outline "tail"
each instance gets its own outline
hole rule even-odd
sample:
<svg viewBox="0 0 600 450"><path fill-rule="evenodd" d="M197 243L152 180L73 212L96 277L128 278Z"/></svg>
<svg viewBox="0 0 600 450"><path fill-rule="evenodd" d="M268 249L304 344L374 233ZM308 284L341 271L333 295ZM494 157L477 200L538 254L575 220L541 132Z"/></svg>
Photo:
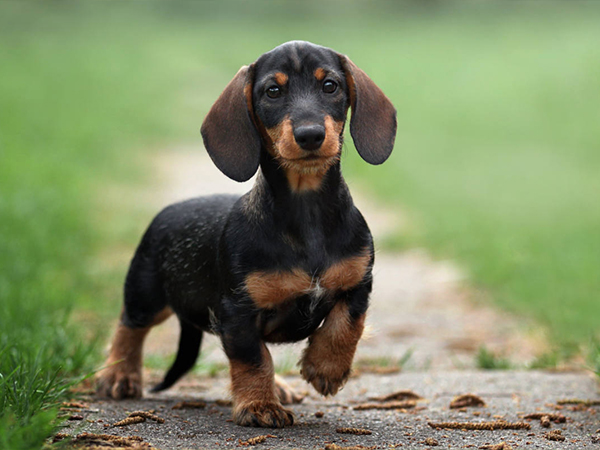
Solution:
<svg viewBox="0 0 600 450"><path fill-rule="evenodd" d="M150 392L158 392L167 389L177 382L181 377L193 367L199 355L203 332L190 324L180 320L181 330L178 352L175 360L173 364L166 374L162 382L152 388Z"/></svg>

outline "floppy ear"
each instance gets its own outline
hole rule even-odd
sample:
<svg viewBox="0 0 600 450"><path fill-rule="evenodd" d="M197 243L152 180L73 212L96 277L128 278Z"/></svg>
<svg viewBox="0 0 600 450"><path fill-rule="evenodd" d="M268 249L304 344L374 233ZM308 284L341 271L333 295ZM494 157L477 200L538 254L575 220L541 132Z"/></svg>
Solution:
<svg viewBox="0 0 600 450"><path fill-rule="evenodd" d="M201 132L205 146L214 164L228 177L240 182L245 181L252 177L257 170L259 165L261 144L260 137L251 116L253 114L252 93L253 65L242 67L226 87L210 110L201 127Z"/></svg>
<svg viewBox="0 0 600 450"><path fill-rule="evenodd" d="M361 157L370 164L378 165L386 161L392 151L395 139L397 125L396 120L396 111L392 103L372 80L345 55L339 55L345 74L348 87L352 112L350 127L350 131L356 148Z"/></svg>

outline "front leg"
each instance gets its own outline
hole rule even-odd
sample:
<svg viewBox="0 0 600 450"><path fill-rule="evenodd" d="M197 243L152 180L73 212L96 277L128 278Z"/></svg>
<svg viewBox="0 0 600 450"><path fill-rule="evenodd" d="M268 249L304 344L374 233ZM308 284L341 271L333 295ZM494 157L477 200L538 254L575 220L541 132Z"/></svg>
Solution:
<svg viewBox="0 0 600 450"><path fill-rule="evenodd" d="M337 302L323 323L309 339L309 343L303 354L301 362L301 370L303 378L308 382L320 393L325 396L334 395L341 389L349 377L356 348L364 329L364 324L370 289L370 282L348 291Z"/></svg>
<svg viewBox="0 0 600 450"><path fill-rule="evenodd" d="M294 423L294 415L290 410L283 408L277 394L272 358L268 349L261 339L256 326L255 314L250 314L248 310L242 311L238 310L222 323L222 342L230 363L231 386L233 399L233 420L237 425L273 428L280 428Z"/></svg>

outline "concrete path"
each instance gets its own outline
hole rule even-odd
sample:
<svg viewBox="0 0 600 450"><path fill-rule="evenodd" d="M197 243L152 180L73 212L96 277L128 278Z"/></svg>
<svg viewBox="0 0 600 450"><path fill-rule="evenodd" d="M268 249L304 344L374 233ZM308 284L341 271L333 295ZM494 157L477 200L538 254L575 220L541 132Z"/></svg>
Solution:
<svg viewBox="0 0 600 450"><path fill-rule="evenodd" d="M193 449L202 448L219 449L243 447L239 443L258 436L273 435L255 447L264 449L323 448L328 444L385 448L397 447L421 449L435 447L435 441L442 448L479 448L484 445L505 442L513 448L564 449L600 448L598 408L580 408L566 407L558 411L554 402L566 397L596 398L596 383L591 377L580 374L552 374L537 372L493 372L453 371L449 372L413 372L389 375L364 375L350 380L345 388L334 399L323 399L312 393L302 404L290 406L296 415L296 425L285 429L260 429L239 427L229 421L231 408L214 402L227 398L227 380L223 378L198 380L195 385L173 392L150 396L138 401L94 401L81 414L86 420L82 428L76 429L83 422L69 422L73 428L67 432L74 434L82 431L123 436L137 435L156 447L164 449ZM392 393L407 388L424 398L415 407L403 410L357 410L353 408L372 397ZM434 429L427 423L499 421L530 423L530 429L482 431L465 431L461 429ZM124 427L107 426L125 418L130 411L153 410L166 421L162 424L149 421ZM449 405L454 396L469 392L477 393L488 406L450 409ZM561 413L568 421L543 428L539 420L522 420L523 415L538 412ZM200 399L207 402L203 408L172 409L181 400L191 401ZM359 428L369 430L371 435L340 434L336 431L340 428ZM546 437L548 432L560 429L565 441L551 441ZM289 377L290 383L301 389L307 386L298 377Z"/></svg>
<svg viewBox="0 0 600 450"><path fill-rule="evenodd" d="M474 448L503 442L515 448L600 448L600 424L596 415L597 407L559 407L555 402L567 398L598 399L597 383L588 373L494 372L475 370L474 356L482 344L499 352L514 362L523 364L544 349L538 332L506 314L476 302L477 297L469 287L461 270L453 262L434 261L423 250L397 254L377 253L374 286L366 336L360 343L356 358L357 374L333 400L320 398L297 375L295 364L303 344L273 347L275 364L295 388L309 394L302 404L292 406L297 418L297 425L283 430L263 430L238 427L229 421L230 407L214 401L228 399L226 372L216 370L218 377L211 378L189 375L169 391L137 401L93 401L80 412L85 422L69 421L72 434L85 431L126 436L136 434L158 448L230 448L248 445L247 439L262 435L274 435L255 445L265 448L324 448L328 443L343 446L430 448L436 443L445 448ZM230 181L214 168L201 148L158 154L155 165L160 182L145 194L158 209L174 201L215 192L246 192L251 186ZM511 422L522 421L522 415L539 411L561 413L568 418L566 422L543 428L538 420L530 421L531 429L483 431L441 430L431 428L427 422L507 420ZM377 206L352 184L351 189L377 240L394 230L403 218ZM147 361L167 361L176 349L179 329L176 320L171 320L152 332L146 346ZM389 394L406 388L423 397L415 406L402 410L355 410L357 403L367 402L370 397ZM158 415L166 420L163 425L149 421L125 427L106 427L135 410L156 410ZM201 366L212 368L226 367L226 360L215 338L204 341ZM477 393L487 405L479 408L450 409L448 405L455 395ZM180 400L206 400L206 406L198 409L171 409ZM356 427L372 431L367 435L338 434L338 427ZM146 380L156 381L165 371L146 369ZM546 432L560 429L565 441L548 440Z"/></svg>

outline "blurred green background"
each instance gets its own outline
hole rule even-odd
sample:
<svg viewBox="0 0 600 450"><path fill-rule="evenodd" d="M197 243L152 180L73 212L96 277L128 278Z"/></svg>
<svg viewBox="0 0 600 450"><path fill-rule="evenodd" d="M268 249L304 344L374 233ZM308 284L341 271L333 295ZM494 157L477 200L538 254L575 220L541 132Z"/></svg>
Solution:
<svg viewBox="0 0 600 450"><path fill-rule="evenodd" d="M192 142L201 150L198 129L210 105L239 68L280 43L302 38L343 52L370 75L397 106L399 127L395 151L387 164L371 168L357 159L348 138L343 162L347 178L408 218L395 237L379 245L392 249L426 247L437 257L452 258L467 270L471 285L483 290L491 302L545 326L554 347L572 353L586 350L596 334L600 309L600 26L600 6L590 2L451 2L430 0L410 2L337 1L273 2L0 2L0 448L36 448L53 430L57 402L66 398L69 385L99 364L98 338L119 309L121 284L126 267L122 262L107 264L106 252L119 248L130 255L148 219L148 212L126 200L127 191L154 182L146 160L154 151Z"/></svg>

